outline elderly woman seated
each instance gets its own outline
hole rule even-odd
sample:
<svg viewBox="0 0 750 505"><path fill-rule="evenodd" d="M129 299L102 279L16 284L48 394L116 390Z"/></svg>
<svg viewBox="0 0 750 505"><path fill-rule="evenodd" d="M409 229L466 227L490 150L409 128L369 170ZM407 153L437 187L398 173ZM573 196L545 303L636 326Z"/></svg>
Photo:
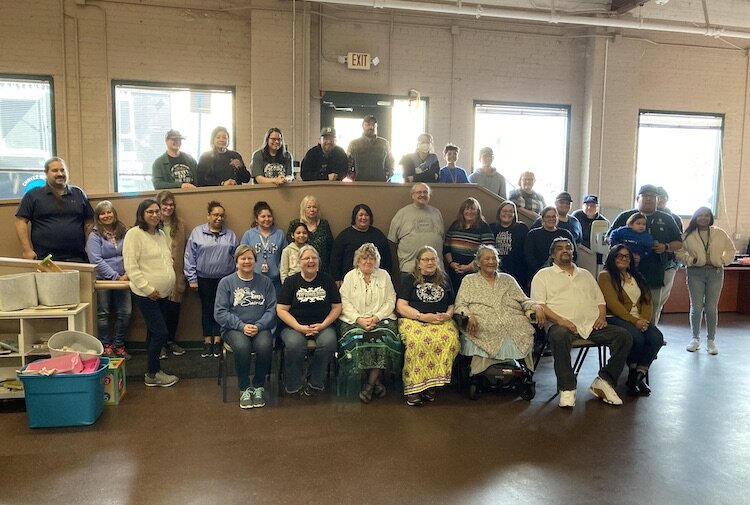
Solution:
<svg viewBox="0 0 750 505"><path fill-rule="evenodd" d="M479 269L477 273L466 276L456 297L455 312L469 318L462 333L460 354L472 357L471 368L471 375L477 375L496 363L509 360L524 360L528 368L532 370L533 364L531 356L534 338L534 330L527 315L534 311L538 321L542 322L544 318L543 308L527 297L512 276L499 271L498 251L493 246L481 245L478 250L475 261Z"/></svg>
<svg viewBox="0 0 750 505"><path fill-rule="evenodd" d="M376 246L368 242L360 246L354 253L353 264L354 268L345 275L340 291L342 302L342 308L338 345L338 391L345 394L354 390L360 391L362 371L366 373L366 381L359 394L360 401L367 404L374 398L383 398L387 392L381 381L383 371L394 374L401 372L402 346L398 334L398 327L395 313L396 293L388 272L379 268L381 256Z"/></svg>

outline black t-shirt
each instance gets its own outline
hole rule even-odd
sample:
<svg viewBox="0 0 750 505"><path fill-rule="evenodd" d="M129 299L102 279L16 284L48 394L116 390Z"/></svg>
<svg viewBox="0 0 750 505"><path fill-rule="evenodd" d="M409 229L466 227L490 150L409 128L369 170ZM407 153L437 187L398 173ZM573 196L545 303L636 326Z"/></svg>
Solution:
<svg viewBox="0 0 750 505"><path fill-rule="evenodd" d="M445 285L433 284L434 276L425 276L425 283L415 285L415 277L411 274L404 276L398 294L398 298L406 300L410 306L422 313L441 313L446 312L449 306L454 304L455 296L449 281L446 276Z"/></svg>
<svg viewBox="0 0 750 505"><path fill-rule="evenodd" d="M278 299L278 304L290 306L290 313L299 323L304 325L322 322L330 313L332 305L341 303L341 298L337 287L331 276L319 271L316 278L309 282L304 279L300 273L295 274L287 278L284 283Z"/></svg>
<svg viewBox="0 0 750 505"><path fill-rule="evenodd" d="M167 154L168 159L170 166L170 172L175 182L194 184L194 181L192 171L186 161L182 153L180 153L178 157L172 157Z"/></svg>
<svg viewBox="0 0 750 505"><path fill-rule="evenodd" d="M348 158L345 151L340 146L335 146L330 154L326 155L319 144L308 150L301 163L300 174L303 181L320 180L328 180L328 174L335 173L338 175L338 180L342 180L346 177L348 170Z"/></svg>
<svg viewBox="0 0 750 505"><path fill-rule="evenodd" d="M423 161L417 153L408 153L402 157L400 163L403 169L404 180L409 176L413 176L413 182L435 182L439 179L440 163L437 157L434 153L429 153Z"/></svg>
<svg viewBox="0 0 750 505"><path fill-rule="evenodd" d="M495 247L497 248L501 262L500 266L502 271L509 274L515 278L521 286L526 286L526 281L527 269L524 254L525 241L529 231L528 227L522 223L513 223L508 227L501 226L499 222L489 224L495 236Z"/></svg>

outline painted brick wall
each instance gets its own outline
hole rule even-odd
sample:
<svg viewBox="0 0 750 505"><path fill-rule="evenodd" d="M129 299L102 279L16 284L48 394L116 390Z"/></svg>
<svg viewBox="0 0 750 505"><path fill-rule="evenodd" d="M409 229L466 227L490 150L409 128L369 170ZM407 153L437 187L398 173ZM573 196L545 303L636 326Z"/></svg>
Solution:
<svg viewBox="0 0 750 505"><path fill-rule="evenodd" d="M234 146L247 158L259 147L267 127L280 126L297 159L318 138L318 89L403 95L413 87L430 99L429 127L437 147L450 140L463 146L462 159L467 167L473 166L473 101L478 99L572 105L572 119L569 188L576 198L599 187L607 209L632 206L637 115L639 108L726 113L720 225L744 237L737 244L746 243L750 230L750 204L741 195L750 183L747 166L749 143L743 138L748 122L746 102L747 59L744 53L708 39L648 34L628 34L605 47L594 31L556 27L533 28L529 25L397 14L388 11L323 7L309 31L309 5L297 3L297 25L293 28L290 2L214 0L169 2L175 7L111 3L81 6L72 0L60 1L38 0L32 10L17 8L14 2L0 2L0 73L54 75L58 152L69 161L73 180L84 185L92 193L108 192L112 189L111 79L227 85L236 87ZM336 56L360 50L379 56L382 63L371 72L353 72L336 62ZM451 23L459 26L458 34L451 34ZM294 46L296 67L291 66Z"/></svg>

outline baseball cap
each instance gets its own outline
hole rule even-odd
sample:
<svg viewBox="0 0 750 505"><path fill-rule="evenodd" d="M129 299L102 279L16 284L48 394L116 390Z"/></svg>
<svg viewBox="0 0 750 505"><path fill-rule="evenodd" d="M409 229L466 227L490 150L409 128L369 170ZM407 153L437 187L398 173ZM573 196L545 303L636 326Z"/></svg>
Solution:
<svg viewBox="0 0 750 505"><path fill-rule="evenodd" d="M363 123L370 123L370 122L378 124L377 118L373 115L368 115L363 118Z"/></svg>
<svg viewBox="0 0 750 505"><path fill-rule="evenodd" d="M170 129L167 133L165 137L165 140L172 138L179 139L181 140L187 138L183 136L182 136L180 132L179 131L174 129Z"/></svg>
<svg viewBox="0 0 750 505"><path fill-rule="evenodd" d="M332 127L323 127L320 132L320 136L331 136L336 137L336 132L334 128Z"/></svg>
<svg viewBox="0 0 750 505"><path fill-rule="evenodd" d="M659 194L658 188L655 186L651 184L646 184L642 186L641 186L638 192L638 195L648 194L652 194L655 196Z"/></svg>
<svg viewBox="0 0 750 505"><path fill-rule="evenodd" d="M598 196L594 195L586 195L583 199L583 204L589 203L593 203L597 204L599 203Z"/></svg>
<svg viewBox="0 0 750 505"><path fill-rule="evenodd" d="M563 201L572 202L573 201L571 195L567 192L561 192L556 196L555 200L558 201Z"/></svg>
<svg viewBox="0 0 750 505"><path fill-rule="evenodd" d="M669 197L668 193L664 187L660 186L658 187L657 188L657 195L665 198L669 198Z"/></svg>

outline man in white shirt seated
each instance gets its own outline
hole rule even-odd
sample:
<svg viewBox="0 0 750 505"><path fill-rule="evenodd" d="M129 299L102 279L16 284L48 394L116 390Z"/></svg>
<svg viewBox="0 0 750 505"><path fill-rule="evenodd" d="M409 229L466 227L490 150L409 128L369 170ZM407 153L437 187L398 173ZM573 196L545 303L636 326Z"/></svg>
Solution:
<svg viewBox="0 0 750 505"><path fill-rule="evenodd" d="M586 270L578 268L573 262L573 246L569 239L560 237L554 240L550 248L550 255L554 264L540 270L534 277L531 284L531 299L544 306L544 319L552 349L557 385L560 394L559 407L573 407L575 403L577 382L571 364L571 343L578 338L587 339L594 343L608 345L611 356L589 388L592 394L611 405L621 405L622 401L614 389L625 364L632 344L632 336L622 328L607 324L605 300L599 287L593 276Z"/></svg>

